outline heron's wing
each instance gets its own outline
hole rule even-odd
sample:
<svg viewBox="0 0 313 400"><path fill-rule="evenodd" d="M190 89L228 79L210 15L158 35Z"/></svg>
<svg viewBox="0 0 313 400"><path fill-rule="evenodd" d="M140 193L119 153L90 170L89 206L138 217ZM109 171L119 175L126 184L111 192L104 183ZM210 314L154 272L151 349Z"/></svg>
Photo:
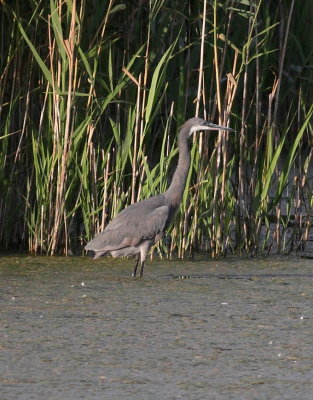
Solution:
<svg viewBox="0 0 313 400"><path fill-rule="evenodd" d="M159 239L164 231L169 214L169 206L162 206L155 208L152 207L147 204L143 204L143 206L136 206L141 203L137 203L125 209L119 214L109 223L104 231L96 236L85 248L86 250L101 251L107 251L137 245L143 240L152 240Z"/></svg>
<svg viewBox="0 0 313 400"><path fill-rule="evenodd" d="M150 213L148 218L144 225L145 233L142 237L142 239L153 239L164 231L169 215L169 207L167 206L161 206L156 209L152 212Z"/></svg>

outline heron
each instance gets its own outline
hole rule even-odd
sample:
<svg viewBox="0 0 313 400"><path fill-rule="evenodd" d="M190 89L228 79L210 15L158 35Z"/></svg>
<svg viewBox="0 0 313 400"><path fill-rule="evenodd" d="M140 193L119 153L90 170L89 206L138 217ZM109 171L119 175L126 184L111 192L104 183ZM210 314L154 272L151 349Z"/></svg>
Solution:
<svg viewBox="0 0 313 400"><path fill-rule="evenodd" d="M179 152L178 163L173 176L171 183L165 192L137 202L130 205L124 209L113 219L108 224L102 232L97 235L85 246L85 251L93 251L93 260L105 255L110 255L114 258L119 257L125 257L133 255L137 255L132 277L136 277L138 266L140 262L140 268L139 277L143 276L145 260L150 248L160 240L169 226L174 216L180 205L183 194L190 165L190 152L188 140L194 133L199 131L214 130L233 131L233 129L212 123L203 119L195 117L187 120L182 126L178 135L178 146Z"/></svg>

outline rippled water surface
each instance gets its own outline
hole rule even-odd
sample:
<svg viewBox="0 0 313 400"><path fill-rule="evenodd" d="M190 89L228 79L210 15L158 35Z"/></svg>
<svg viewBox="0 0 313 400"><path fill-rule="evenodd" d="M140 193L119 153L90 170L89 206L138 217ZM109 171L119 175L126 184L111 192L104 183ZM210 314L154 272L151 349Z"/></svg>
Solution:
<svg viewBox="0 0 313 400"><path fill-rule="evenodd" d="M0 400L57 400L186 399L190 400L213 399L280 399L312 400L313 396L313 345L312 292L313 270L312 260L288 258L205 260L188 262L172 261L147 262L144 279L131 279L132 260L101 259L96 262L86 258L2 257L0 261Z"/></svg>

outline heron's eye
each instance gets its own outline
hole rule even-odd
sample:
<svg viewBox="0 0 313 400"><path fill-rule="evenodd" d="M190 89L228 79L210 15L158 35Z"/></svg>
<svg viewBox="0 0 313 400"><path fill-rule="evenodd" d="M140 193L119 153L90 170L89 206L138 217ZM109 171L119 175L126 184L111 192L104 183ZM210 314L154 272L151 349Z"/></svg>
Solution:
<svg viewBox="0 0 313 400"><path fill-rule="evenodd" d="M197 131L202 130L207 130L210 128L207 126L195 125L197 126L193 126L190 130L190 135Z"/></svg>

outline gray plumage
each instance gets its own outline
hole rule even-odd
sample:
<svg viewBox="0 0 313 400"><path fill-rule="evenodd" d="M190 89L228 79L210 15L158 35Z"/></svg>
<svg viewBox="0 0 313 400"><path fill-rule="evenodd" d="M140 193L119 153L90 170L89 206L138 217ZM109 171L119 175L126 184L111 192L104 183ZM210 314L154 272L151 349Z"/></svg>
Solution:
<svg viewBox="0 0 313 400"><path fill-rule="evenodd" d="M188 139L194 132L202 130L232 130L232 129L217 125L211 123L199 118L191 118L185 122L181 129L178 137L179 157L178 163L171 183L166 192L138 202L127 207L118 214L106 227L104 231L99 234L85 246L85 250L94 252L94 260L104 255L108 254L115 258L138 254L134 270L132 275L136 276L139 260L141 265L140 272L140 276L143 276L144 264L148 252L152 246L160 240L171 222L180 204L185 187L187 177L190 165L190 154L188 146Z"/></svg>

